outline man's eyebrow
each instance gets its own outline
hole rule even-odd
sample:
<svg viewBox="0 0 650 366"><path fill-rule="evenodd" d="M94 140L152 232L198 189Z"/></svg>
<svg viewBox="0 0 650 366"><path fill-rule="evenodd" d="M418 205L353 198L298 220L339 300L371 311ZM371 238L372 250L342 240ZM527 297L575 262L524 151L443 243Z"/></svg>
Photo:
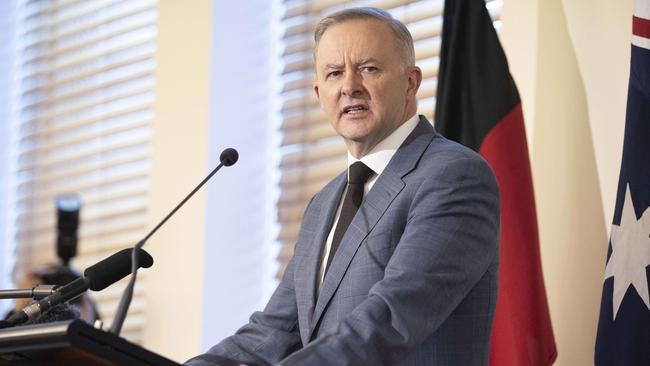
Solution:
<svg viewBox="0 0 650 366"><path fill-rule="evenodd" d="M373 58L366 58L368 59L364 59L358 60L360 61L355 64L358 66L364 65L372 63L373 64L378 64L380 63L377 59ZM329 63L325 65L325 69L341 69L345 66L341 64L337 64Z"/></svg>
<svg viewBox="0 0 650 366"><path fill-rule="evenodd" d="M368 59L363 59L358 62L357 65L363 65L371 63L379 63L376 59L372 58L366 58Z"/></svg>
<svg viewBox="0 0 650 366"><path fill-rule="evenodd" d="M325 67L327 69L338 69L343 68L343 65L339 64L326 64Z"/></svg>

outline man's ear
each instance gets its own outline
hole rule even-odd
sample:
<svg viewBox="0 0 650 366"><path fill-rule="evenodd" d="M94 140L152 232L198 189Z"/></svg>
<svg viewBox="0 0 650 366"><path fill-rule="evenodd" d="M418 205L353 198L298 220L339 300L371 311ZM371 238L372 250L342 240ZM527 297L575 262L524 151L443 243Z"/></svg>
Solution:
<svg viewBox="0 0 650 366"><path fill-rule="evenodd" d="M318 81L314 81L313 85L313 89L317 99L320 100L319 91Z"/></svg>
<svg viewBox="0 0 650 366"><path fill-rule="evenodd" d="M408 70L408 83L407 96L415 96L417 93L421 84L422 78L422 73L421 69L417 66L411 66Z"/></svg>

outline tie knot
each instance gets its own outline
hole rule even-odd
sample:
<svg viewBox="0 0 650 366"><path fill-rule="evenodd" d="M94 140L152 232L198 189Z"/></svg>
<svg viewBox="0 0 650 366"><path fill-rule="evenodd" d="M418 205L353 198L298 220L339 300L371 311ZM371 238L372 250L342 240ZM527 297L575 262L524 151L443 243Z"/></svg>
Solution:
<svg viewBox="0 0 650 366"><path fill-rule="evenodd" d="M365 184L370 177L374 174L374 171L360 161L357 161L350 166L349 171L349 175L348 180L349 184Z"/></svg>

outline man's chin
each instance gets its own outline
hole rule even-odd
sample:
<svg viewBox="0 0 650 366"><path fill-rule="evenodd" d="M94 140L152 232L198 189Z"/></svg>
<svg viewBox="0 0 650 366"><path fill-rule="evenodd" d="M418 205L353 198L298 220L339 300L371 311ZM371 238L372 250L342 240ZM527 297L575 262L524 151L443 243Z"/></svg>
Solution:
<svg viewBox="0 0 650 366"><path fill-rule="evenodd" d="M339 118L337 131L338 130L340 134L352 135L359 134L363 134L367 133L372 129L375 124L374 120L370 116L366 116L362 118L344 115Z"/></svg>
<svg viewBox="0 0 650 366"><path fill-rule="evenodd" d="M367 141L369 133L367 129L349 129L345 130L339 130L338 133L342 138L346 140L354 143L361 144Z"/></svg>
<svg viewBox="0 0 650 366"><path fill-rule="evenodd" d="M369 145L373 139L371 135L368 131L360 132L362 131L356 131L356 133L339 133L344 140L348 149L355 157L360 158L360 156L357 156L353 153L355 152L363 153L361 152L367 152Z"/></svg>

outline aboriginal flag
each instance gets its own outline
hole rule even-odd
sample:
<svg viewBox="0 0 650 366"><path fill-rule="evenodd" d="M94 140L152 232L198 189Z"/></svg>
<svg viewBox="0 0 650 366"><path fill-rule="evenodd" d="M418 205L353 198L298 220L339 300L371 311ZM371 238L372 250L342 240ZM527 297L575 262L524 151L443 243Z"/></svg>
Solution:
<svg viewBox="0 0 650 366"><path fill-rule="evenodd" d="M541 265L534 194L521 104L517 89L509 72L506 58L483 0L445 0L435 119L435 128L448 138L459 142L475 150L487 160L496 175L501 190L501 226L499 292L491 341L490 363L495 366L522 365L551 365L557 355L547 303Z"/></svg>
<svg viewBox="0 0 650 366"><path fill-rule="evenodd" d="M622 159L602 294L601 307L595 351L595 364L624 366L639 365L650 365L650 296L648 284L650 280L650 0L637 1L633 20L630 74Z"/></svg>

